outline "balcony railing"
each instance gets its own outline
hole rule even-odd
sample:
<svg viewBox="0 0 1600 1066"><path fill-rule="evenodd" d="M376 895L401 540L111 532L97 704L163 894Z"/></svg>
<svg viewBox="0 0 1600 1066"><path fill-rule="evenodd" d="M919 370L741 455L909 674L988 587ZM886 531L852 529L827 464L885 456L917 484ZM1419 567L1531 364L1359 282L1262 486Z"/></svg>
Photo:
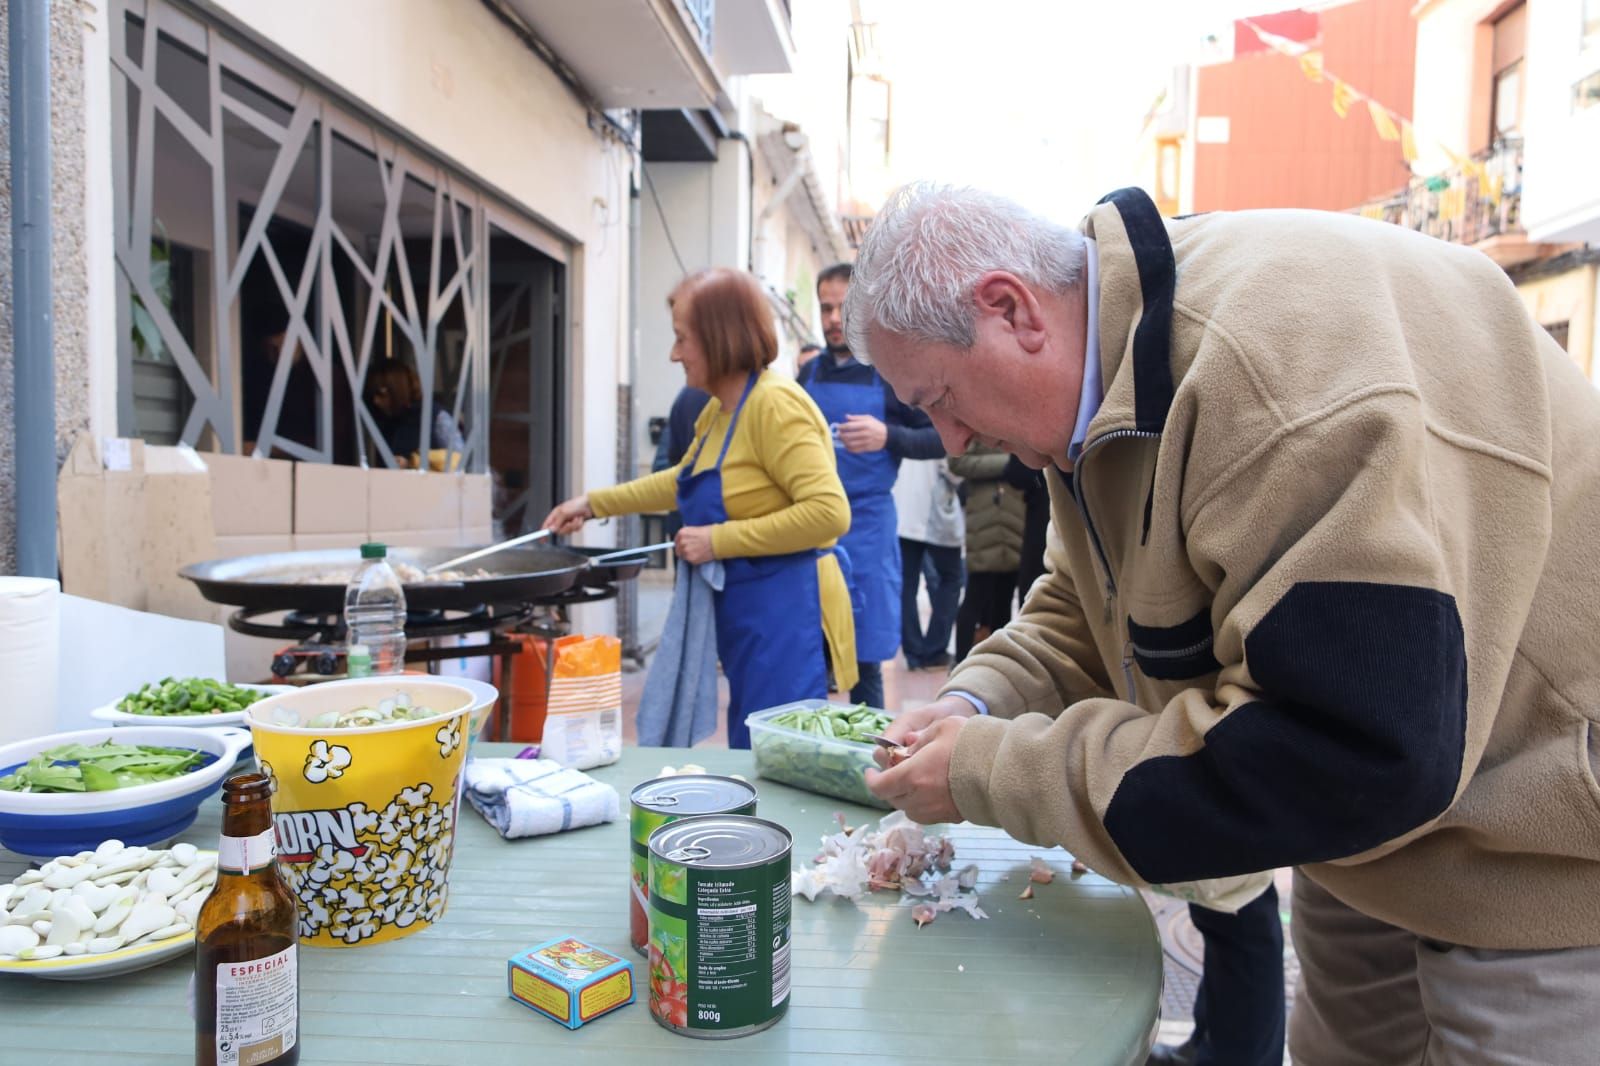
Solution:
<svg viewBox="0 0 1600 1066"><path fill-rule="evenodd" d="M1472 245L1500 235L1521 235L1520 206L1524 141L1518 137L1508 138L1435 176L1413 179L1408 187L1387 198L1371 201L1355 210L1361 215L1414 229L1445 240Z"/></svg>
<svg viewBox="0 0 1600 1066"><path fill-rule="evenodd" d="M684 0L685 7L691 18L698 36L702 49L707 55L711 55L713 50L713 33L715 0Z"/></svg>

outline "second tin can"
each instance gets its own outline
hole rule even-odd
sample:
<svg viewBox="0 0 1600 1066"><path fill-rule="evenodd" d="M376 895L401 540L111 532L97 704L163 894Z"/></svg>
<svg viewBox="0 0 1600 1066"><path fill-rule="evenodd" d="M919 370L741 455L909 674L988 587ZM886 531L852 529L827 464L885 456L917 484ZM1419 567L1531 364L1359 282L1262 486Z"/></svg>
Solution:
<svg viewBox="0 0 1600 1066"><path fill-rule="evenodd" d="M723 814L752 815L756 814L757 792L749 783L735 778L704 774L685 774L654 779L638 785L631 794L630 890L630 936L633 947L642 954L645 950L648 932L647 899L648 840L653 832L663 825L688 816Z"/></svg>
<svg viewBox="0 0 1600 1066"><path fill-rule="evenodd" d="M746 816L708 816L683 819L654 831L649 842L649 996L651 1012L660 1024L681 1034L703 1038L730 1038L758 1032L775 1024L788 1008L790 984L791 834L777 823Z"/></svg>

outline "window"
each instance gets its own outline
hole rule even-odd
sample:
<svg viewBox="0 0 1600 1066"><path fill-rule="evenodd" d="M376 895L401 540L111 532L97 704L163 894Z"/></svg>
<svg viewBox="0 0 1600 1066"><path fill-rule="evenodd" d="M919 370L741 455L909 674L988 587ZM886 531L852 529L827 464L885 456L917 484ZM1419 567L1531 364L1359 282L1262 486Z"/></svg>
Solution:
<svg viewBox="0 0 1600 1066"><path fill-rule="evenodd" d="M1525 50L1526 4L1519 4L1493 23L1493 43L1489 141L1493 144L1520 132L1521 108L1523 85L1523 62Z"/></svg>
<svg viewBox="0 0 1600 1066"><path fill-rule="evenodd" d="M1564 321L1556 323L1547 323L1544 327L1556 342L1561 346L1563 350L1567 351L1570 321Z"/></svg>
<svg viewBox="0 0 1600 1066"><path fill-rule="evenodd" d="M504 500L496 520L535 523L561 497L566 383L562 337L566 288L560 243L496 203L464 176L413 151L382 123L356 117L315 87L265 62L177 5L158 0L113 0L111 89L119 328L119 429L124 435L230 453L253 452L303 461L490 471Z"/></svg>
<svg viewBox="0 0 1600 1066"><path fill-rule="evenodd" d="M1574 94L1573 105L1575 110L1581 110L1600 105L1600 70L1579 81L1574 87Z"/></svg>

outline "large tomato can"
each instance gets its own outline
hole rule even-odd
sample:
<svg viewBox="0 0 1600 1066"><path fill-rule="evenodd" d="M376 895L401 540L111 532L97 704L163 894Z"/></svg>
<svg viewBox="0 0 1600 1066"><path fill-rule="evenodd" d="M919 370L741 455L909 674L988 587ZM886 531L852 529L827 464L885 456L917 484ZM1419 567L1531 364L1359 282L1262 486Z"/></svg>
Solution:
<svg viewBox="0 0 1600 1066"><path fill-rule="evenodd" d="M649 839L649 999L652 1016L665 1027L687 1036L715 1039L743 1036L767 1029L781 1019L789 1004L791 939L791 834L780 824L748 816L703 816L678 820L655 831Z"/></svg>
<svg viewBox="0 0 1600 1066"><path fill-rule="evenodd" d="M748 782L735 778L704 774L684 774L654 779L636 786L631 794L630 875L630 936L634 950L645 953L648 934L647 901L648 839L657 828L684 817L719 814L755 815L758 793Z"/></svg>

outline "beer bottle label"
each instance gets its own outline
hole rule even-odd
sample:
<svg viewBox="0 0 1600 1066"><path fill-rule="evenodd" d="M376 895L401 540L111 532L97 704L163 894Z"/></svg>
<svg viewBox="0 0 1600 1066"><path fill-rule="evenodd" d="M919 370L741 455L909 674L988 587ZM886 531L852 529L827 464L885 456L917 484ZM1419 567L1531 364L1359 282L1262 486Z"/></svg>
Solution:
<svg viewBox="0 0 1600 1066"><path fill-rule="evenodd" d="M219 1066L266 1066L291 1051L296 1046L298 1022L297 948L293 944L277 954L250 961L217 963L216 970L216 1061Z"/></svg>
<svg viewBox="0 0 1600 1066"><path fill-rule="evenodd" d="M246 837L235 837L224 835L220 838L218 853L218 867L223 871L249 874L263 868L272 862L276 853L273 829L269 828L258 835Z"/></svg>

